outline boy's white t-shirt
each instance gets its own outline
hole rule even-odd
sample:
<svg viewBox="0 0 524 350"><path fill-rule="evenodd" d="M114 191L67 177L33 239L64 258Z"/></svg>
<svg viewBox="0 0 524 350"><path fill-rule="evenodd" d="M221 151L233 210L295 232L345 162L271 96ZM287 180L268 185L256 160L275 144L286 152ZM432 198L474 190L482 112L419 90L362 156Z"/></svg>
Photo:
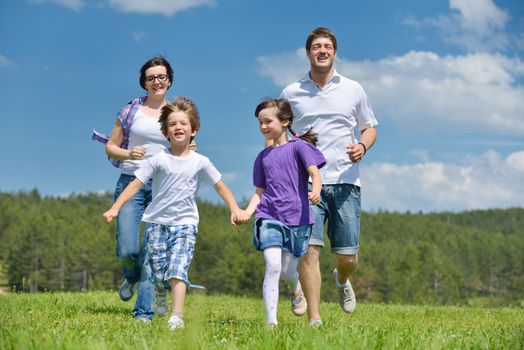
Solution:
<svg viewBox="0 0 524 350"><path fill-rule="evenodd" d="M200 181L204 181L213 186L221 180L221 174L215 167L208 158L193 151L187 156L183 157L175 156L167 149L146 160L143 164L134 174L142 183L146 183L152 178L152 201L145 210L142 221L152 223L167 225L183 225L187 224L198 225L199 217L196 201L196 194Z"/></svg>
<svg viewBox="0 0 524 350"><path fill-rule="evenodd" d="M144 146L146 150L145 160L150 158L162 150L170 147L169 141L167 139L161 132L160 125L157 119L148 116L140 109L138 109L133 119L129 135L129 144L127 148L130 150L137 146ZM142 164L144 160L124 160L121 168L123 174L132 175Z"/></svg>

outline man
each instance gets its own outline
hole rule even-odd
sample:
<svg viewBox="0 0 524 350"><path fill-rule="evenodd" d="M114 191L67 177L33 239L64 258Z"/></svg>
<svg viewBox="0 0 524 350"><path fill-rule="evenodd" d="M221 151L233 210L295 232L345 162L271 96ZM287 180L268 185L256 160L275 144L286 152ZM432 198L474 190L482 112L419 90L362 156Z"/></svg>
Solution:
<svg viewBox="0 0 524 350"><path fill-rule="evenodd" d="M301 261L299 268L300 278L307 301L309 322L310 326L322 326L319 308L321 279L319 263L320 250L323 245L323 223L328 221L328 235L335 258L334 278L339 295L339 300L342 310L351 314L356 306L356 298L349 279L357 267L358 261L360 214L360 192L359 163L376 140L376 120L366 94L360 84L337 73L333 66L337 50L337 42L334 33L326 28L317 28L309 34L306 43L306 52L310 62L310 71L306 77L284 88L280 96L291 103L295 121L293 127L299 134L310 128L319 135L317 146L325 156L327 163L321 170L323 184L320 204L313 206L315 221L308 251ZM357 128L360 133L360 140L357 140Z"/></svg>

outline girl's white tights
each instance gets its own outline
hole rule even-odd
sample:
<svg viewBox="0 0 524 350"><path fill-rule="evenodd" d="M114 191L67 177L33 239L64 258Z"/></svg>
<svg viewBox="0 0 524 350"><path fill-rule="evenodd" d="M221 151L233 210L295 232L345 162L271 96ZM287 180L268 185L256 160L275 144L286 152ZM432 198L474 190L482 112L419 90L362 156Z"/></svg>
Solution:
<svg viewBox="0 0 524 350"><path fill-rule="evenodd" d="M277 309L279 293L279 279L280 277L287 282L291 292L295 293L301 289L301 288L298 278L297 268L299 260L300 259L287 252L282 252L281 247L270 247L263 250L266 266L263 287L263 296L266 312L268 324L277 324Z"/></svg>

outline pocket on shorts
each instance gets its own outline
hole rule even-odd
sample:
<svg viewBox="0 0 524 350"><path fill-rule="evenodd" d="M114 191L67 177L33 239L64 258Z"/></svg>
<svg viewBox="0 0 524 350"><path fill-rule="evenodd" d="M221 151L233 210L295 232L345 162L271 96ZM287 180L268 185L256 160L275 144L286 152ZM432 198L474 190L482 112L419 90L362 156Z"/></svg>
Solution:
<svg viewBox="0 0 524 350"><path fill-rule="evenodd" d="M258 218L260 219L256 219L253 225L253 235L252 242L255 248L260 251L261 250L260 233L260 227L262 223L262 219Z"/></svg>
<svg viewBox="0 0 524 350"><path fill-rule="evenodd" d="M292 254L296 257L301 257L305 255L307 251L312 231L312 224L308 225L302 225L291 229L292 243L291 241L292 250Z"/></svg>

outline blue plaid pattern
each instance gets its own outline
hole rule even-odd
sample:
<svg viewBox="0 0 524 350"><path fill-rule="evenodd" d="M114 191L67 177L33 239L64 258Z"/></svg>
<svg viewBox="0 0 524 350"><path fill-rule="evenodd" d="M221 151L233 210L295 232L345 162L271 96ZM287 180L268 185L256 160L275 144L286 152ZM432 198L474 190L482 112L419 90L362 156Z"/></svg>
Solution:
<svg viewBox="0 0 524 350"><path fill-rule="evenodd" d="M188 271L194 254L197 232L197 227L193 225L166 225L147 223L145 232L148 236L147 243L147 250L149 257L149 262L152 270L153 280L156 287L160 289L170 288L170 279L176 279L181 280L189 287Z"/></svg>
<svg viewBox="0 0 524 350"><path fill-rule="evenodd" d="M140 106L144 103L148 96L143 96L145 97L140 97L128 102L128 104L122 108L120 112L117 115L117 119L121 121L123 138L122 143L120 147L126 150L129 144L129 138L130 130L134 117ZM92 139L106 145L111 135L106 135L97 131L93 128ZM122 160L118 160L108 157L108 160L116 167L121 167L123 162Z"/></svg>

